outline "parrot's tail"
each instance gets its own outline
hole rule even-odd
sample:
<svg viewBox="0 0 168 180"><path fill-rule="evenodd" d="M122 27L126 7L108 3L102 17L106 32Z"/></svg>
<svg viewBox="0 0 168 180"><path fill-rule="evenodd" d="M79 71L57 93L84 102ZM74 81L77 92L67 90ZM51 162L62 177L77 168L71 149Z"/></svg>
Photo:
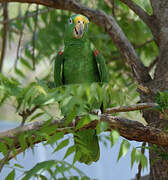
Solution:
<svg viewBox="0 0 168 180"><path fill-rule="evenodd" d="M77 132L74 138L74 142L76 147L76 152L75 157L79 162L87 164L92 164L90 163L95 162L99 160L100 155L100 151L99 147L98 138L96 134L96 130L92 129L87 129L85 130L81 130Z"/></svg>

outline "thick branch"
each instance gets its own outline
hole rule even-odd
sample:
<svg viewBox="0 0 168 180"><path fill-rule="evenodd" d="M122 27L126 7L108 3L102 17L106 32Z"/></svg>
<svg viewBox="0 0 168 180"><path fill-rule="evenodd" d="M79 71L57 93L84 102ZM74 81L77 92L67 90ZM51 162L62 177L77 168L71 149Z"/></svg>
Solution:
<svg viewBox="0 0 168 180"><path fill-rule="evenodd" d="M158 41L157 38L158 40L157 29L158 29L155 17L151 15L150 15L144 10L139 6L132 0L119 0L128 6L131 10L135 12L135 14L137 14L141 19L149 28L153 34L155 38L154 38L156 42Z"/></svg>
<svg viewBox="0 0 168 180"><path fill-rule="evenodd" d="M107 122L109 124L109 128L108 131L111 131L112 129L116 129L119 131L120 135L124 137L129 140L133 140L141 142L141 141L159 145L164 146L168 146L168 133L164 132L159 129L146 126L145 126L139 122L130 120L123 118L112 116L106 114L102 114L100 117L100 122L101 121ZM38 131L42 127L45 122L45 121L40 121L25 125L23 127L19 127L3 132L0 133L0 138L1 142L6 137L13 139L19 135L21 133L25 133L33 131ZM55 124L59 125L58 126L57 131L63 131L68 134L70 129L73 130L75 126L72 124L67 127L64 126L65 119L64 119L59 121L57 120L53 121L51 124L52 127ZM90 128L95 129L97 124L99 120L95 120L88 124L84 127L82 128ZM20 148L20 145L18 141L15 145L16 148ZM38 141L33 143L40 143L39 139ZM33 140L35 138L33 134L32 136Z"/></svg>
<svg viewBox="0 0 168 180"><path fill-rule="evenodd" d="M23 2L30 3L34 3L39 4L58 9L68 10L83 14L86 16L96 24L104 28L118 47L124 56L131 68L137 81L142 83L151 80L150 76L148 73L147 69L140 60L135 51L133 47L113 17L106 14L103 11L91 9L84 5L79 3L74 0L6 0L9 2L20 2L25 3ZM4 2L4 0L0 0L0 2Z"/></svg>
<svg viewBox="0 0 168 180"><path fill-rule="evenodd" d="M120 112L126 112L138 110L142 110L156 107L159 105L155 103L139 103L139 104L127 106L125 106L119 107L121 106L117 107L111 108L106 109L106 113L109 114Z"/></svg>
<svg viewBox="0 0 168 180"><path fill-rule="evenodd" d="M139 6L133 1L131 0L119 0L121 1L125 4L139 16L144 22L145 23L150 27L152 22L151 21L150 15Z"/></svg>

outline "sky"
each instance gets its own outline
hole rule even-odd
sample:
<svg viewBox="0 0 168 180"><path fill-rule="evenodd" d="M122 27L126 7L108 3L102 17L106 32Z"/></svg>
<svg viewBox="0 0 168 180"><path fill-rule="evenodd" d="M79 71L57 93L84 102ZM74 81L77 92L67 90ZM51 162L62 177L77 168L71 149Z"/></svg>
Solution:
<svg viewBox="0 0 168 180"><path fill-rule="evenodd" d="M133 178L135 178L135 176L137 172L137 165L135 164L131 170L131 151L132 147L136 147L141 146L141 143L138 143L134 141L131 142L131 147L129 152L117 162L117 157L119 152L120 142L121 144L123 138L120 138L118 142L111 148L109 142L106 148L100 141L100 159L99 161L88 166L84 164L77 163L74 165L80 169L88 176L95 179L102 180L129 180ZM61 160L63 157L66 151L66 149L61 150L55 153L51 153L53 152L53 148L49 145L45 146L43 146L41 142L40 144L35 145L34 153L32 153L31 149L26 150L26 152L24 155L23 153L17 156L17 161L15 160L11 160L11 164L15 164L16 163L23 165L27 171L28 170L30 169L38 162L40 162L53 159ZM17 124L15 123L8 123L0 121L0 131L3 131L10 128L17 126ZM1 173L0 176L0 180L4 180L6 176L11 170L10 168L6 167L5 167ZM22 173L20 172L16 172L17 180L20 180L21 178ZM72 162L73 158L74 157L70 156L65 160L68 162ZM143 175L148 174L149 172L149 166L147 170L146 168L142 174ZM148 153L146 150L146 155L148 158ZM70 145L72 145L71 142Z"/></svg>

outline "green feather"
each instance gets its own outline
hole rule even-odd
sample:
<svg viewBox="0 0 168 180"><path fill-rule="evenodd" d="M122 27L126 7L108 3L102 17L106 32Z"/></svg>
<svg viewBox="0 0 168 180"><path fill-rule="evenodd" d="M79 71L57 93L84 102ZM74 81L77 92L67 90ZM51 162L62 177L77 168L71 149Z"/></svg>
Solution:
<svg viewBox="0 0 168 180"><path fill-rule="evenodd" d="M62 76L63 61L64 57L63 59L63 55L61 55L58 53L55 61L54 70L54 81L56 86L58 86L63 85Z"/></svg>
<svg viewBox="0 0 168 180"><path fill-rule="evenodd" d="M91 164L94 160L95 163L98 159L99 161L100 151L98 142L98 138L96 134L96 131L92 129L89 129L85 130L81 130L76 133L76 137L74 139L76 146L76 156L79 162L87 164Z"/></svg>

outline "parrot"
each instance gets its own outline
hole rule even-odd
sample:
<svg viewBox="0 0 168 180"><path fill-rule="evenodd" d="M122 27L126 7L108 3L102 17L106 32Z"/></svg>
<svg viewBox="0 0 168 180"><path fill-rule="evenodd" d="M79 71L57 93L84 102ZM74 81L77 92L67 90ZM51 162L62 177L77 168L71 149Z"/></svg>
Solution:
<svg viewBox="0 0 168 180"><path fill-rule="evenodd" d="M54 82L56 87L64 85L73 84L92 83L97 82L104 83L108 83L108 76L107 69L104 58L97 50L93 51L91 48L91 44L88 37L88 29L89 21L87 17L83 15L79 14L73 14L68 20L67 24L65 25L64 40L64 51L59 51L55 59L54 70ZM78 161L82 163L89 164L98 161L100 155L100 151L99 147L98 138L96 134L96 130L90 129L84 130L79 130L74 138L74 141L76 145L76 156Z"/></svg>

